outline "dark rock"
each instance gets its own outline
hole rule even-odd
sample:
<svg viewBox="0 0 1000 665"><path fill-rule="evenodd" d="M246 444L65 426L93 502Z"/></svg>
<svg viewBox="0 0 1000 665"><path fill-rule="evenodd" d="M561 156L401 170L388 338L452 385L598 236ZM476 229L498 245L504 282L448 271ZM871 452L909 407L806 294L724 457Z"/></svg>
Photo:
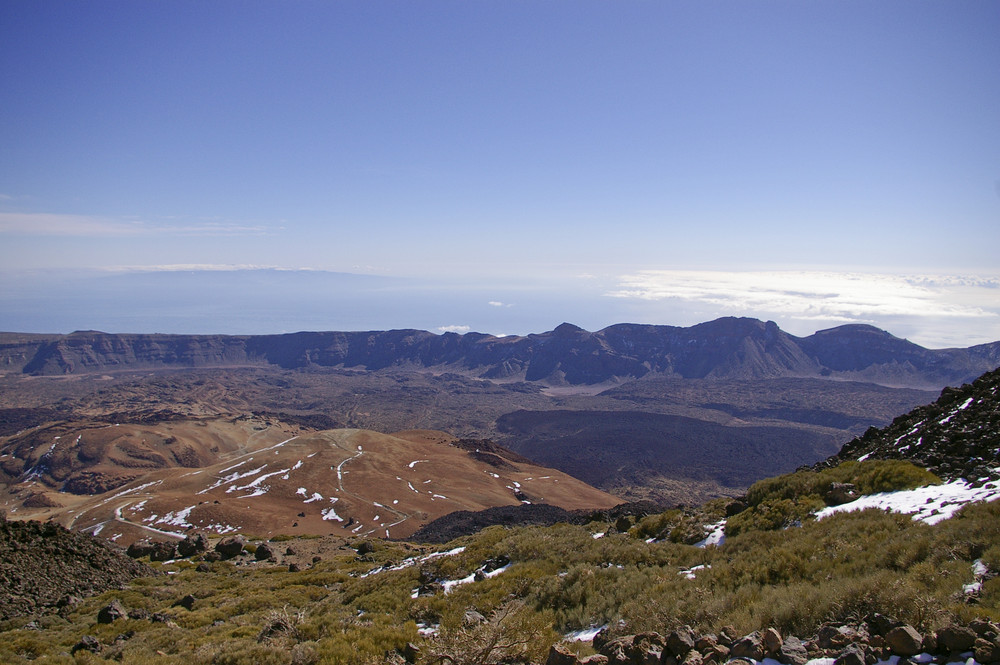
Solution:
<svg viewBox="0 0 1000 665"><path fill-rule="evenodd" d="M150 556L153 551L153 543L148 540L141 540L130 544L126 550L127 556L136 559Z"/></svg>
<svg viewBox="0 0 1000 665"><path fill-rule="evenodd" d="M163 623L168 624L172 622L170 616L164 613L157 612L152 614L149 620L154 623Z"/></svg>
<svg viewBox="0 0 1000 665"><path fill-rule="evenodd" d="M399 650L400 655L404 658L405 662L410 663L415 663L419 657L421 652L421 648L411 642L407 642L407 644Z"/></svg>
<svg viewBox="0 0 1000 665"><path fill-rule="evenodd" d="M208 551L209 542L206 536L201 533L197 533L186 536L184 540L177 544L177 552L180 557L189 557L198 555Z"/></svg>
<svg viewBox="0 0 1000 665"><path fill-rule="evenodd" d="M210 564L206 562L201 562L196 567L196 571L200 573L208 573L212 571L212 568Z"/></svg>
<svg viewBox="0 0 1000 665"><path fill-rule="evenodd" d="M681 665L704 665L705 658L696 650L692 650L684 657L680 664Z"/></svg>
<svg viewBox="0 0 1000 665"><path fill-rule="evenodd" d="M885 635L885 642L887 646L893 654L906 657L921 653L923 646L923 638L917 630L907 624L890 629Z"/></svg>
<svg viewBox="0 0 1000 665"><path fill-rule="evenodd" d="M978 619L969 622L968 627L979 637L986 639L994 639L998 636L1000 636L1000 627L990 621Z"/></svg>
<svg viewBox="0 0 1000 665"><path fill-rule="evenodd" d="M196 599L193 595L189 594L176 601L173 605L175 607L181 607L185 609L190 611L193 609Z"/></svg>
<svg viewBox="0 0 1000 665"><path fill-rule="evenodd" d="M285 551L285 555L288 556L293 556L297 553L296 552L291 546L287 546Z"/></svg>
<svg viewBox="0 0 1000 665"><path fill-rule="evenodd" d="M360 543L357 548L357 552L359 556L364 556L373 553L375 550L374 544L367 540Z"/></svg>
<svg viewBox="0 0 1000 665"><path fill-rule="evenodd" d="M817 641L820 648L825 649L841 650L854 641L856 634L854 630L846 626L830 624L826 624L820 627L817 637Z"/></svg>
<svg viewBox="0 0 1000 665"><path fill-rule="evenodd" d="M176 559L176 544L171 541L156 541L152 543L152 550L149 555L151 561L166 561Z"/></svg>
<svg viewBox="0 0 1000 665"><path fill-rule="evenodd" d="M977 638L974 643L973 648L975 659L978 663L995 663L1000 662L1000 645L993 641L982 638Z"/></svg>
<svg viewBox="0 0 1000 665"><path fill-rule="evenodd" d="M903 624L896 620L876 612L866 620L870 632L876 635L886 636L890 630Z"/></svg>
<svg viewBox="0 0 1000 665"><path fill-rule="evenodd" d="M96 637L89 635L84 635L72 648L71 653L75 654L79 651L87 651L97 654L102 650L102 646Z"/></svg>
<svg viewBox="0 0 1000 665"><path fill-rule="evenodd" d="M240 535L236 535L225 538L218 542L214 549L224 560L232 559L239 555L243 552L246 542L245 538Z"/></svg>
<svg viewBox="0 0 1000 665"><path fill-rule="evenodd" d="M99 610L97 617L97 622L103 624L108 624L118 619L125 618L128 616L127 610L120 601L116 599L106 606Z"/></svg>
<svg viewBox="0 0 1000 665"><path fill-rule="evenodd" d="M444 586L440 582L430 581L419 586L417 590L418 597L432 596L439 592L444 592Z"/></svg>
<svg viewBox="0 0 1000 665"><path fill-rule="evenodd" d="M725 512L726 517L732 517L746 510L748 506L746 502L742 500L733 500L726 505Z"/></svg>
<svg viewBox="0 0 1000 665"><path fill-rule="evenodd" d="M222 560L222 556L219 552L215 551L209 551L211 552L206 552L203 556L204 561L211 563L217 562Z"/></svg>
<svg viewBox="0 0 1000 665"><path fill-rule="evenodd" d="M114 642L116 644L122 644L133 638L135 635L135 631L130 630L120 634L115 637Z"/></svg>
<svg viewBox="0 0 1000 665"><path fill-rule="evenodd" d="M141 608L136 608L128 611L128 618L134 620L148 620L150 617L150 613L148 610Z"/></svg>
<svg viewBox="0 0 1000 665"><path fill-rule="evenodd" d="M867 665L866 660L866 655L862 646L857 643L852 643L846 647L834 661L834 665Z"/></svg>
<svg viewBox="0 0 1000 665"><path fill-rule="evenodd" d="M259 544L254 554L256 561L263 561L274 557L275 555L270 546L266 543Z"/></svg>
<svg viewBox="0 0 1000 665"><path fill-rule="evenodd" d="M610 642L612 640L610 631L606 626L596 633L592 641L592 646L595 650L600 652L603 646Z"/></svg>
<svg viewBox="0 0 1000 665"><path fill-rule="evenodd" d="M780 662L786 665L804 665L809 659L805 646L799 638L794 636L785 636L776 659Z"/></svg>
<svg viewBox="0 0 1000 665"><path fill-rule="evenodd" d="M833 482L830 486L824 496L827 502L832 505L838 505L848 503L856 500L859 496L855 485L850 483L841 483Z"/></svg>
<svg viewBox="0 0 1000 665"><path fill-rule="evenodd" d="M633 636L626 636L609 640L600 647L600 653L608 658L610 665L631 665L631 660L630 656L632 648L632 644Z"/></svg>
<svg viewBox="0 0 1000 665"><path fill-rule="evenodd" d="M500 555L490 559L488 559L481 569L485 572L492 572L508 565L512 562L509 557L505 555Z"/></svg>
<svg viewBox="0 0 1000 665"><path fill-rule="evenodd" d="M976 633L969 628L962 626L951 625L943 628L937 631L936 636L938 648L953 652L962 652L969 651L973 646L977 637Z"/></svg>
<svg viewBox="0 0 1000 665"><path fill-rule="evenodd" d="M288 567L288 571L294 573L300 572L300 566L296 563L290 563Z"/></svg>
<svg viewBox="0 0 1000 665"><path fill-rule="evenodd" d="M65 595L58 600L55 607L59 608L72 607L82 602L82 599L74 595Z"/></svg>

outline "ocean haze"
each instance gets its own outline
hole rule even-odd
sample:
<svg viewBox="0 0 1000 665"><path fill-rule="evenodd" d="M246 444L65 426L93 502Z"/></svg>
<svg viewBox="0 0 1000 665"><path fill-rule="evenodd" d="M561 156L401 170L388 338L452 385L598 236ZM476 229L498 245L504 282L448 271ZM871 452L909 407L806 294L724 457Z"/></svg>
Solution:
<svg viewBox="0 0 1000 665"><path fill-rule="evenodd" d="M490 278L407 277L325 271L202 265L165 267L155 270L78 271L68 270L5 273L0 281L0 331L63 333L87 329L107 332L221 334L268 334L306 330L382 330L410 328L440 332L481 332L495 335L541 333L567 321L592 331L623 322L685 326L733 315L776 321L785 331L801 336L846 323L868 323L929 348L963 347L1000 340L1000 291L996 278L794 271L637 271L630 274L584 274L547 278L506 276Z"/></svg>

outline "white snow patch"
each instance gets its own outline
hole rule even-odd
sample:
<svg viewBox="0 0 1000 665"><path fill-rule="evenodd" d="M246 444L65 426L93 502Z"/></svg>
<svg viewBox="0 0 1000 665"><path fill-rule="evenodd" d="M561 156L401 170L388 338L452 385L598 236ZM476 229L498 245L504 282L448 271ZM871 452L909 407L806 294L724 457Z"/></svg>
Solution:
<svg viewBox="0 0 1000 665"><path fill-rule="evenodd" d="M296 490L296 494L304 496L307 495L307 489L304 487L300 487Z"/></svg>
<svg viewBox="0 0 1000 665"><path fill-rule="evenodd" d="M566 641L589 642L593 640L600 631L607 627L607 624L600 626L594 626L569 633L563 636Z"/></svg>
<svg viewBox="0 0 1000 665"><path fill-rule="evenodd" d="M437 558L448 556L454 556L460 554L465 551L465 547L461 546L447 551L432 553L418 557L409 558L394 566L377 568L360 576L365 577L374 574L386 571L396 571Z"/></svg>
<svg viewBox="0 0 1000 665"><path fill-rule="evenodd" d="M318 493L313 493L311 497L302 503L309 503L321 500L324 498L322 494ZM333 499L334 501L337 499Z"/></svg>
<svg viewBox="0 0 1000 665"><path fill-rule="evenodd" d="M273 450L280 447L289 442L299 437L297 435L292 437L270 447L264 448L257 452L264 452L269 450Z"/></svg>
<svg viewBox="0 0 1000 665"><path fill-rule="evenodd" d="M719 546L725 542L725 530L726 520L724 519L709 526L710 531L704 540L697 542L695 547L706 547L710 545L714 545Z"/></svg>
<svg viewBox="0 0 1000 665"><path fill-rule="evenodd" d="M987 483L980 487L973 487L962 478L951 482L902 491L881 493L863 496L850 503L828 507L816 513L816 518L821 519L838 512L845 512L873 508L912 515L913 519L922 521L928 524L935 524L954 515L960 508L970 503L1000 499L1000 490L995 482Z"/></svg>
<svg viewBox="0 0 1000 665"><path fill-rule="evenodd" d="M218 473L224 473L231 470L239 467L253 460L253 457L251 457L238 463L232 466L223 469Z"/></svg>
<svg viewBox="0 0 1000 665"><path fill-rule="evenodd" d="M480 573L487 578L491 578L504 572L512 565L509 562L507 565L488 572L483 571L480 569L473 573L461 579L444 581L442 584L445 594L450 593L453 588L460 585L474 582L477 574Z"/></svg>
<svg viewBox="0 0 1000 665"><path fill-rule="evenodd" d="M415 460L409 463L408 466L412 470L416 464L422 462L427 462L431 461L426 459L422 459L420 460Z"/></svg>
<svg viewBox="0 0 1000 665"><path fill-rule="evenodd" d="M176 512L171 511L161 518L155 521L156 524L162 524L180 527L187 527L192 526L187 520L195 506L191 506Z"/></svg>
<svg viewBox="0 0 1000 665"><path fill-rule="evenodd" d="M236 472L227 476L217 479L215 483L204 489L197 492L197 494L203 494L219 487L224 484L235 482L241 479L258 474L266 468L267 464L265 464L253 470L242 473ZM229 488L226 493L233 491L233 488Z"/></svg>
<svg viewBox="0 0 1000 665"><path fill-rule="evenodd" d="M439 631L439 624L431 625L421 623L417 623L418 634L425 637L433 637L438 635ZM413 598L417 597L415 594Z"/></svg>
<svg viewBox="0 0 1000 665"><path fill-rule="evenodd" d="M697 565L690 568L679 571L679 574L689 579L695 579L698 571L708 569L712 566L705 564Z"/></svg>
<svg viewBox="0 0 1000 665"><path fill-rule="evenodd" d="M592 538L596 540L597 539L603 538L606 534L605 532L598 532L600 533L596 533L592 534Z"/></svg>

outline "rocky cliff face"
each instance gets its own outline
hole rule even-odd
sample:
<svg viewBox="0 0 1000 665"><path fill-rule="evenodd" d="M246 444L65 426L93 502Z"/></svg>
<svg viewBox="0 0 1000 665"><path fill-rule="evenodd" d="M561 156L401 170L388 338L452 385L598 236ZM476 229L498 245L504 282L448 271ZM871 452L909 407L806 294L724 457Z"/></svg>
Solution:
<svg viewBox="0 0 1000 665"><path fill-rule="evenodd" d="M846 444L839 453L818 466L831 466L847 460L868 459L905 459L927 468L947 481L961 477L974 481L999 477L1000 462L1000 369L982 375L970 384L955 388L945 388L937 401L898 417L887 427L880 429L871 428L862 436Z"/></svg>
<svg viewBox="0 0 1000 665"><path fill-rule="evenodd" d="M132 369L253 365L276 365L284 368L349 367L377 370L393 367L444 368L493 379L507 378L581 385L654 375L684 378L746 379L789 377L830 377L906 386L935 387L964 382L1000 365L1000 342L963 349L929 350L869 326L841 326L800 339L784 332L775 323L746 318L726 318L690 327L620 324L593 333L566 323L547 333L501 338L476 333L439 335L419 330L356 332L304 332L281 335L246 336L106 334L92 331L12 341L8 348L9 366L21 366L26 374L46 375Z"/></svg>

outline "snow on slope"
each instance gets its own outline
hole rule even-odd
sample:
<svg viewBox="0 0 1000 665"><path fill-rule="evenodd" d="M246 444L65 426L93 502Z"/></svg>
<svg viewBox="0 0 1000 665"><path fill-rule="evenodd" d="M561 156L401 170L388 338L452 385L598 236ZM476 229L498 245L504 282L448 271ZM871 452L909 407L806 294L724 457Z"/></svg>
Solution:
<svg viewBox="0 0 1000 665"><path fill-rule="evenodd" d="M1000 499L1000 483L993 481L978 486L962 479L958 479L951 482L908 490L867 495L849 503L825 508L816 513L817 519L822 519L832 514L874 508L894 512L912 515L914 519L930 524L935 524L954 515L962 507L970 503Z"/></svg>

